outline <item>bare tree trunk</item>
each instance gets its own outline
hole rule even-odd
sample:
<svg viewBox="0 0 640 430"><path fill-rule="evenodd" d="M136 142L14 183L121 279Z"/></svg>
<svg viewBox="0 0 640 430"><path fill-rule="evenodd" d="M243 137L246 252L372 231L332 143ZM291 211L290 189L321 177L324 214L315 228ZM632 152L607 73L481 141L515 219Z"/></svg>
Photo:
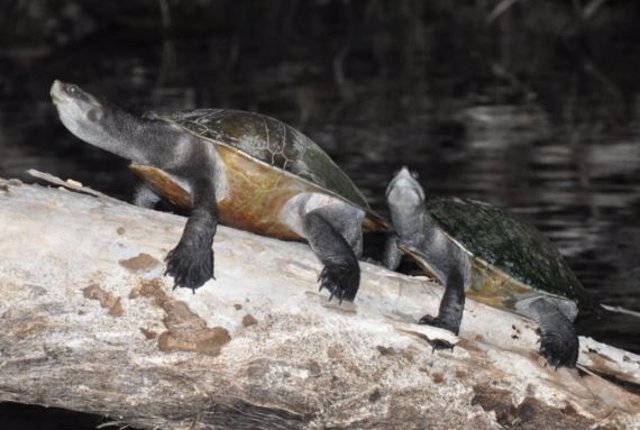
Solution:
<svg viewBox="0 0 640 430"><path fill-rule="evenodd" d="M627 381L640 382L640 357L581 337L580 366L587 371L545 368L537 357L537 337L533 322L468 300L459 338L437 329L413 324L422 314L436 311L442 289L422 278L411 278L362 262L362 283L355 304L328 302L326 294L317 292L316 278L321 267L305 244L279 241L221 227L214 242L217 279L195 292L183 289L172 291L172 279L163 277L163 258L180 237L185 218L136 207L112 199L0 179L0 400L42 404L107 415L119 423L146 428L262 428L267 429L314 428L466 428L485 429L518 424L527 428L585 428L597 424L614 428L640 426L640 397L601 378L590 370L612 374ZM445 337L458 345L451 351L433 351L424 338Z"/></svg>

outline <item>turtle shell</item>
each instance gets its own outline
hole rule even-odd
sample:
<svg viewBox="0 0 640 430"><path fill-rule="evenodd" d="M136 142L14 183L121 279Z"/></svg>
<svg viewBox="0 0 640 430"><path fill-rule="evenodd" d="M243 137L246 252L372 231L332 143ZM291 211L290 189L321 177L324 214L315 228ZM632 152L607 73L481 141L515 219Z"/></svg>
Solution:
<svg viewBox="0 0 640 430"><path fill-rule="evenodd" d="M319 146L303 134L290 126L273 118L252 112L220 109L199 109L172 113L150 113L146 117L167 121L202 139L215 145L219 158L223 163L228 192L226 197L218 202L221 221L230 226L266 235L288 239L300 239L297 234L281 221L280 211L285 203L294 195L305 192L318 192L338 197L365 211L367 215L363 226L367 230L386 229L387 223L371 209L363 195L348 177ZM189 194L167 173L153 167L133 164L132 170L161 194L174 203L187 208L190 204Z"/></svg>
<svg viewBox="0 0 640 430"><path fill-rule="evenodd" d="M592 306L591 299L560 253L537 229L506 211L485 203L466 199L431 197L426 202L427 210L446 234L472 257L473 281L468 293L472 297L489 304L512 309L517 301L540 293L563 297L575 302L583 308Z"/></svg>

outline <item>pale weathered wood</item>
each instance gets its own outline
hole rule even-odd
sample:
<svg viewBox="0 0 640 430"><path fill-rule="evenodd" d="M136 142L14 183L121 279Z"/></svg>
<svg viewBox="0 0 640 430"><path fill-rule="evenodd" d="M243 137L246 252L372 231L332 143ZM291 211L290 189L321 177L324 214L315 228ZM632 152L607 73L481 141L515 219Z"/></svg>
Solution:
<svg viewBox="0 0 640 430"><path fill-rule="evenodd" d="M220 227L215 240L216 278L193 294L187 289L171 290L171 279L162 277L164 255L178 242L185 218L140 208L102 197L0 179L0 400L42 404L108 415L115 421L145 428L447 428L496 428L517 424L540 428L585 428L597 424L611 428L640 428L640 397L591 373L545 367L535 352L537 339L532 322L468 300L460 338L436 329L413 324L423 313L436 311L442 289L422 278L410 278L364 263L361 288L355 304L328 302L326 292L317 292L316 279L320 266L306 245L275 240ZM640 357L581 337L580 365L631 381L640 381ZM446 337L457 344L453 351L432 352L424 337Z"/></svg>

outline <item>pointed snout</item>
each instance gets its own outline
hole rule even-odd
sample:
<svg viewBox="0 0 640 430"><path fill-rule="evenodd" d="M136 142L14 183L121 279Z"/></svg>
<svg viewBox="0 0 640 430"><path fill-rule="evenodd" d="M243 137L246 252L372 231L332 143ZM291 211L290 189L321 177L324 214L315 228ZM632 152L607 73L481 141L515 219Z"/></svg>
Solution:
<svg viewBox="0 0 640 430"><path fill-rule="evenodd" d="M411 172L407 166L403 166L400 170L395 176L395 178L404 177L409 178L413 178L413 176L411 173Z"/></svg>
<svg viewBox="0 0 640 430"><path fill-rule="evenodd" d="M420 184L414 177L410 170L404 165L389 183L386 189L386 197L388 202L394 201L396 205L400 202L407 203L414 200L419 201L424 201L425 197L423 188Z"/></svg>
<svg viewBox="0 0 640 430"><path fill-rule="evenodd" d="M50 90L50 95L54 103L57 104L65 101L64 83L58 80L54 80Z"/></svg>
<svg viewBox="0 0 640 430"><path fill-rule="evenodd" d="M386 190L387 196L391 191L397 187L406 187L415 184L419 186L413 176L411 172L407 166L403 166L395 175L389 183Z"/></svg>

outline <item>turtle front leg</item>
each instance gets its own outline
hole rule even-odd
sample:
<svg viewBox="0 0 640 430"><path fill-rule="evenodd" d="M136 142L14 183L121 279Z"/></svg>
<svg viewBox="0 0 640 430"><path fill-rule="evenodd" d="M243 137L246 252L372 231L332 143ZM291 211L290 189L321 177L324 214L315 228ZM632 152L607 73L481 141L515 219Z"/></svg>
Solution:
<svg viewBox="0 0 640 430"><path fill-rule="evenodd" d="M560 310L556 304L543 297L534 300L527 304L526 309L522 309L521 306L515 305L526 315L530 317L539 325L540 339L540 348L539 352L551 366L557 368L561 366L572 368L576 366L579 350L579 343L578 336L572 321Z"/></svg>
<svg viewBox="0 0 640 430"><path fill-rule="evenodd" d="M214 267L213 240L217 227L218 217L213 178L205 178L192 181L192 196L193 208L186 224L181 238L177 246L169 252L165 260L167 264L165 275L174 276L174 288L179 287L189 288L195 290L214 277Z"/></svg>
<svg viewBox="0 0 640 430"><path fill-rule="evenodd" d="M360 270L355 252L347 241L333 224L326 219L321 210L314 210L304 215L303 224L306 238L314 252L324 266L319 278L321 291L325 287L330 293L330 301L334 296L340 301L344 300L353 301L359 288L360 276ZM356 248L360 242L355 238L349 238ZM343 228L342 230L355 230ZM359 222L361 227L361 216Z"/></svg>
<svg viewBox="0 0 640 430"><path fill-rule="evenodd" d="M465 298L464 284L465 284L462 272L456 268L450 274L447 278L445 290L439 308L437 318L430 315L424 315L417 323L427 325L448 330L458 335L464 308ZM439 339L430 340L433 349L452 349L453 345L446 341Z"/></svg>
<svg viewBox="0 0 640 430"><path fill-rule="evenodd" d="M417 323L446 329L458 336L463 313L465 301L465 290L469 274L469 259L458 248L452 247L447 251L440 254L426 255L408 245L406 249L419 256L419 260L425 265L424 270L428 273L432 273L440 283L446 287L439 306L438 316L424 315ZM446 341L437 339L430 342L434 349L450 349L454 346Z"/></svg>

